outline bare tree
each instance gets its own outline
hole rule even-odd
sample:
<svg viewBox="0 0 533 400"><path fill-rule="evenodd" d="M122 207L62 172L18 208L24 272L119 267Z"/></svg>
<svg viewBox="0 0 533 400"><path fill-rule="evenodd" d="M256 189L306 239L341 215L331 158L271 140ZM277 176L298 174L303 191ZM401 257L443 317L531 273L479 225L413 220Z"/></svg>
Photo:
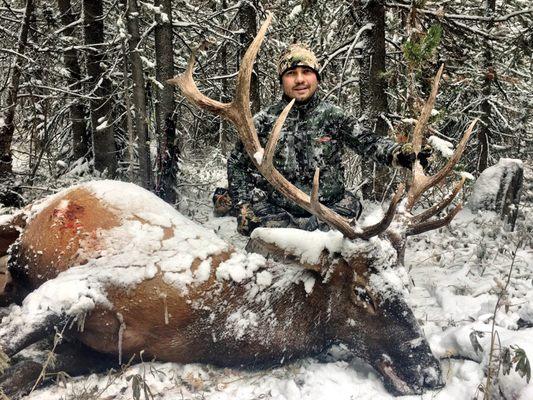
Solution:
<svg viewBox="0 0 533 400"><path fill-rule="evenodd" d="M108 177L116 177L117 166L116 148L111 121L112 98L111 93L111 83L104 70L103 65L105 57L104 17L102 0L83 0L84 28L84 35L87 55L86 59L89 89L93 90L90 103L94 159L94 168L101 173L107 171Z"/></svg>
<svg viewBox="0 0 533 400"><path fill-rule="evenodd" d="M129 57L131 66L133 81L133 103L135 111L135 124L137 140L137 147L139 162L139 184L143 187L149 189L152 187L152 180L147 115L145 89L145 82L139 46L140 39L139 18L139 10L137 0L127 0L127 10L126 14L129 49Z"/></svg>
<svg viewBox="0 0 533 400"><path fill-rule="evenodd" d="M387 83L384 77L386 69L385 27L385 8L383 0L371 0L367 2L356 0L354 4L355 18L358 23L359 31L355 36L353 46L358 38L362 44L359 62L359 99L362 116L361 123L364 128L372 131L381 136L386 136L388 129L384 116L388 113L387 88ZM363 161L364 176L373 176L372 180L362 187L365 197L381 197L386 189L389 178L388 169L369 161Z"/></svg>
<svg viewBox="0 0 533 400"><path fill-rule="evenodd" d="M30 23L31 18L34 10L34 5L33 0L26 0L26 6L22 23L20 28L14 60L12 73L7 92L7 106L2 115L3 122L0 125L0 177L6 178L12 175L12 153L11 148L14 130L15 129L14 122L16 108L24 57L24 53L26 48Z"/></svg>
<svg viewBox="0 0 533 400"><path fill-rule="evenodd" d="M255 5L248 1L244 1L239 12L239 17L240 25L243 31L240 36L240 40L243 51L238 53L238 59L241 59L245 49L249 47L258 31L257 22L257 9ZM250 96L252 113L256 113L261 109L260 90L259 80L258 63L256 63L254 67L251 83Z"/></svg>
<svg viewBox="0 0 533 400"><path fill-rule="evenodd" d="M156 189L157 194L166 201L172 204L176 201L176 193L174 189L178 168L178 138L176 134L176 127L174 113L175 104L174 99L174 87L165 83L163 88L157 88L157 100L156 112L157 136L159 137L158 174ZM174 76L174 68L171 0L155 0L154 5L162 10L156 17L155 38L156 44L155 48L156 64L156 81L163 83Z"/></svg>
<svg viewBox="0 0 533 400"><path fill-rule="evenodd" d="M480 173L487 168L489 155L489 142L491 122L491 107L489 100L491 93L491 85L496 76L495 66L493 64L493 58L490 40L485 38L483 55L485 71L485 75L482 88L483 100L481 104L482 118L482 125L477 134L478 140L478 151L479 153L477 167L477 172ZM485 0L485 16L489 18L493 18L496 10L496 0ZM487 23L488 31L495 23L490 19Z"/></svg>
<svg viewBox="0 0 533 400"><path fill-rule="evenodd" d="M69 107L72 135L72 156L73 160L77 160L81 158L88 158L90 150L92 146L90 136L85 119L86 115L86 108L82 101L79 97L72 97ZM65 47L63 56L66 69L68 72L67 82L70 89L79 93L82 89L81 78L81 70L78 57L78 53L74 46ZM62 33L68 37L74 37L76 28L73 24L80 17L74 13L70 0L57 0L61 21L64 26Z"/></svg>
<svg viewBox="0 0 533 400"><path fill-rule="evenodd" d="M361 34L360 38L364 44L362 48L362 56L359 60L360 67L359 78L360 102L362 112L364 116L363 123L366 127L371 129L377 134L383 136L387 135L388 127L383 117L388 111L387 92L387 82L384 77L386 69L385 63L386 59L385 38L385 8L383 0L371 0L363 4L357 0L355 4L359 17L361 29ZM363 29L367 27L371 29Z"/></svg>

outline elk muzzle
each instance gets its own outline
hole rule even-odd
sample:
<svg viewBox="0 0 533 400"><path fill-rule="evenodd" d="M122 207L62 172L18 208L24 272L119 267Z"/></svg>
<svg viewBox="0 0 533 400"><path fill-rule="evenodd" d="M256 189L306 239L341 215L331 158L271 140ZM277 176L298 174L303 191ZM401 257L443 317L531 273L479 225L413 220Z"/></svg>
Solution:
<svg viewBox="0 0 533 400"><path fill-rule="evenodd" d="M387 354L383 354L372 363L375 369L379 371L383 378L385 387L392 393L396 395L418 395L423 393L428 390L434 390L443 387L445 383L443 379L439 361L434 357L426 343L420 345L423 349L418 349L408 356L403 355L399 358L391 356ZM420 337L420 340L426 340Z"/></svg>

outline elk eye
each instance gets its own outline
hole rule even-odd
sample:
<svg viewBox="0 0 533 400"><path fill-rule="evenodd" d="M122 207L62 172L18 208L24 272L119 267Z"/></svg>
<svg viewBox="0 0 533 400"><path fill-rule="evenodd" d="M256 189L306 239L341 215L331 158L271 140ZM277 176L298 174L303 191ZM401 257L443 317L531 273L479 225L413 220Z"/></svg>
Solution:
<svg viewBox="0 0 533 400"><path fill-rule="evenodd" d="M371 296L367 290L363 287L355 287L354 291L355 297L355 301L361 306L368 309L370 312L375 313L376 308L373 300Z"/></svg>

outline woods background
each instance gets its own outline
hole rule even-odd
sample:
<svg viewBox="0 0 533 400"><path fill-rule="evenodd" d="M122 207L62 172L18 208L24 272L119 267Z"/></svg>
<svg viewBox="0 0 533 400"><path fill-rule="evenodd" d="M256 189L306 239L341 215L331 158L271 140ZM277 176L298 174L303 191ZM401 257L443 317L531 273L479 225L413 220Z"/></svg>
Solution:
<svg viewBox="0 0 533 400"><path fill-rule="evenodd" d="M184 70L191 51L204 41L208 45L199 57L195 78L204 94L225 102L231 100L239 61L269 10L276 16L257 59L251 92L253 113L280 98L281 92L276 71L277 56L286 45L300 40L312 46L322 65L321 96L360 117L361 123L382 135L389 135L401 142L407 140L439 65L445 63L445 72L428 134L455 143L473 117L481 118L460 167L476 175L502 157L529 159L533 150L532 99L533 8L527 0L494 1L323 1L311 0L255 1L87 0L1 0L0 11L0 202L7 206L23 204L69 182L101 176L137 182L172 203L179 201L179 187L186 179L179 169L187 157L224 159L236 139L229 124L192 106L165 81ZM380 199L388 194L393 171L380 169L365 162L363 174L357 155L346 157L348 183L352 189L360 188L366 197Z"/></svg>

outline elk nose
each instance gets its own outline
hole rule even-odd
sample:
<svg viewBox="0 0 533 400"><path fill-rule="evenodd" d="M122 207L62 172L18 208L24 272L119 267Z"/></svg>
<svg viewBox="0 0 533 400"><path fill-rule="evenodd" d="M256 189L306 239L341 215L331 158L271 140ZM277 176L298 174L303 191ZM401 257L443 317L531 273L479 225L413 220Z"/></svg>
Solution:
<svg viewBox="0 0 533 400"><path fill-rule="evenodd" d="M422 370L423 387L427 389L435 389L442 388L445 384L443 376L441 369L440 364L436 359L433 364L426 367Z"/></svg>

